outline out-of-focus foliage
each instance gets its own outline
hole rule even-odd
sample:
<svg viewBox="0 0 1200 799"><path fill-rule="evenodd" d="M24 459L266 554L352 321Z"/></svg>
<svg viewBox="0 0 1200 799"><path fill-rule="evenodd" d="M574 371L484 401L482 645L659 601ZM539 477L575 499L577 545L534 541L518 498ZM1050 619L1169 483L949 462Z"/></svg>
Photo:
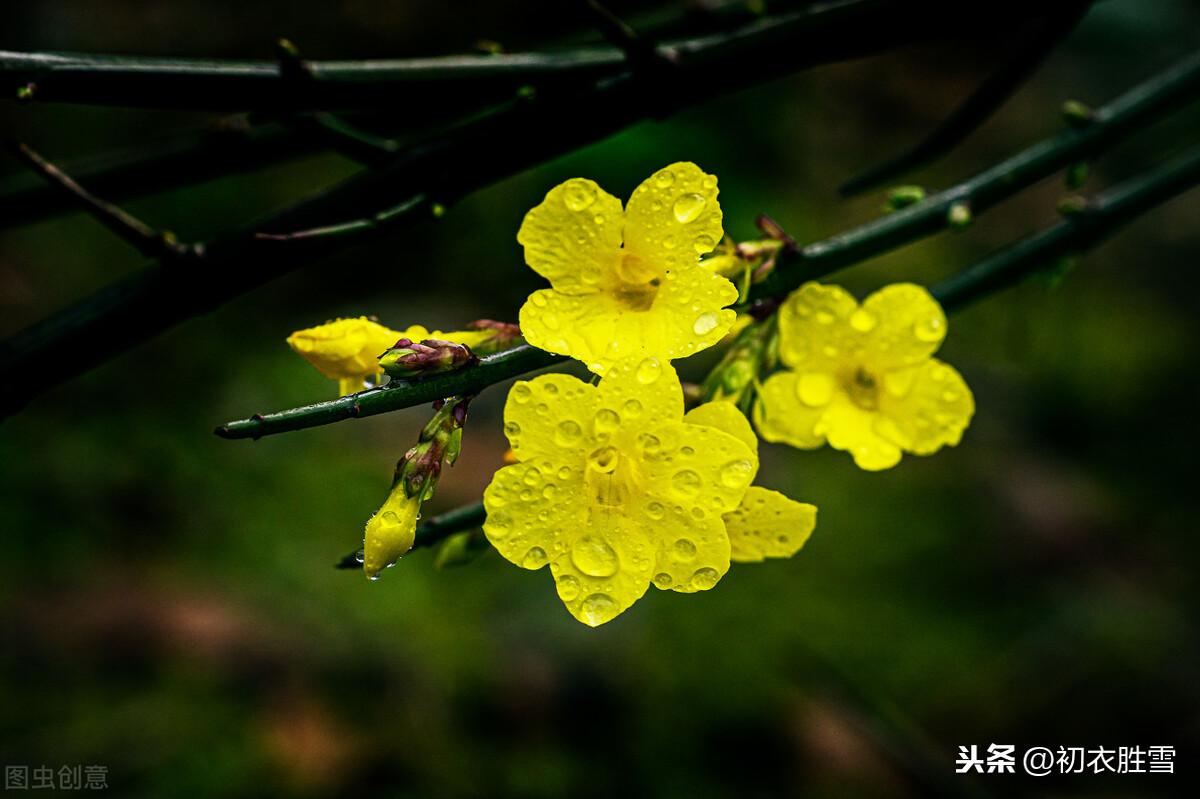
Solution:
<svg viewBox="0 0 1200 799"><path fill-rule="evenodd" d="M281 338L318 320L363 313L452 330L477 317L508 319L538 283L514 237L523 214L560 180L591 174L621 197L660 164L688 159L721 176L725 229L736 238L754 237L754 215L767 211L801 241L831 234L877 214L883 192L846 203L833 190L845 176L916 139L950 109L1007 49L1001 39L909 50L812 72L644 126L478 193L413 235L378 241L281 280L142 347L44 399L0 428L0 753L4 764L105 764L118 794L151 796L553 796L564 795L926 797L950 783L958 744L1173 744L1195 753L1199 509L1192 483L1197 446L1197 196L1193 193L1157 211L1084 260L1054 291L1035 281L956 316L942 356L961 370L977 396L978 412L961 446L869 475L839 452L761 448L770 486L821 506L821 525L798 558L732 569L718 590L680 599L651 592L635 612L593 631L566 616L545 584L488 553L462 569L434 571L432 552L414 552L374 584L330 565L360 541L366 514L386 493L393 465L428 416L427 408L249 442L219 441L210 430L224 419L328 397L331 385L288 350ZM277 35L293 37L311 58L465 51L483 37L520 49L552 41L582 24L563 4L346 3L85 3L61 0L12 6L0 31L0 48L264 56ZM1026 88L958 152L909 181L941 187L1056 127L1063 98L1102 102L1193 46L1198 14L1191 3L1102 2ZM0 234L0 332L8 333L139 265L139 259L88 219L75 216ZM294 198L354 169L339 157L326 156L129 204L147 220L194 239ZM1050 182L959 233L942 235L837 276L859 297L891 281L931 282L1051 219L1062 187ZM148 140L198 120L189 114L36 106L0 106L3 128L57 158ZM432 511L477 499L504 451L500 387L474 402L460 461L442 477ZM1094 165L1091 188L1167 155L1161 142L1200 123L1192 110ZM1097 782L1082 777L1053 785L1059 796L1169 793L1168 778Z"/></svg>

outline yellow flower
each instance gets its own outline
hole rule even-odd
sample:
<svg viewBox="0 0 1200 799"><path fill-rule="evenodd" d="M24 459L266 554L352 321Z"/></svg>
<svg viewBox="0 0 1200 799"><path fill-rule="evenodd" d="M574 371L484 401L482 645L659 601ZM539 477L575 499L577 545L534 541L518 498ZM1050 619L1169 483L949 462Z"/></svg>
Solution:
<svg viewBox="0 0 1200 799"><path fill-rule="evenodd" d="M808 450L826 444L851 453L858 467L871 471L890 468L900 461L902 450L923 456L958 443L974 412L974 398L961 376L950 366L932 357L947 333L946 314L924 288L911 284L892 284L875 293L861 305L841 287L807 283L790 296L779 311L780 358L788 368L770 377L760 388L755 413L755 423L763 438Z"/></svg>
<svg viewBox="0 0 1200 799"><path fill-rule="evenodd" d="M471 347L493 335L492 331L455 331L448 333L429 331L424 326L414 325L403 331L393 330L366 317L340 319L318 326L294 332L287 340L289 346L307 360L325 376L339 382L339 396L354 393L380 381L382 374L378 361L380 355L402 338L418 341L431 338L448 340Z"/></svg>
<svg viewBox="0 0 1200 799"><path fill-rule="evenodd" d="M363 567L367 577L374 580L382 570L392 564L412 548L415 540L415 530L421 504L421 496L407 497L404 483L400 480L394 487L382 506L368 522L365 528Z"/></svg>
<svg viewBox="0 0 1200 799"><path fill-rule="evenodd" d="M520 311L520 326L529 344L583 361L593 371L601 375L620 358L656 357L664 361L687 356L715 344L726 334L736 315L725 307L736 301L738 293L731 281L700 265L700 256L714 249L723 236L716 178L688 161L662 168L634 190L627 208L589 179L575 178L557 186L526 216L518 234L528 265L551 282L552 288L534 292Z"/></svg>
<svg viewBox="0 0 1200 799"><path fill-rule="evenodd" d="M641 597L651 583L661 589L688 593L712 588L728 570L732 549L723 516L739 507L759 466L748 424L736 435L717 428L714 412L697 409L684 416L681 382L670 365L654 356L614 363L597 387L564 374L550 374L514 384L505 406L505 432L519 463L498 470L483 496L488 518L483 529L494 547L510 562L531 570L550 565L559 596L573 616L591 627L610 621Z"/></svg>

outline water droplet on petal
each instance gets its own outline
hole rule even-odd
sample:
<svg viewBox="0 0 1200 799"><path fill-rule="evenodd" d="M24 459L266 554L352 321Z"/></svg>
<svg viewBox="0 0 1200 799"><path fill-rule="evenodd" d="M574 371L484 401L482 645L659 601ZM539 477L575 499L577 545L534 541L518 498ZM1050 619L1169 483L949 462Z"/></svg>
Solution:
<svg viewBox="0 0 1200 799"><path fill-rule="evenodd" d="M590 182L582 180L568 181L564 193L564 201L568 209L574 212L580 211L591 205L596 199L597 194L595 188Z"/></svg>
<svg viewBox="0 0 1200 799"><path fill-rule="evenodd" d="M670 587L673 582L673 579L669 573L661 572L654 576L653 580L656 586L663 589Z"/></svg>
<svg viewBox="0 0 1200 799"><path fill-rule="evenodd" d="M663 189L670 187L675 181L675 175L668 169L664 169L655 174L655 185Z"/></svg>
<svg viewBox="0 0 1200 799"><path fill-rule="evenodd" d="M712 237L705 235L699 235L694 241L694 248L698 255L702 255L712 251L715 247L715 242Z"/></svg>
<svg viewBox="0 0 1200 799"><path fill-rule="evenodd" d="M571 474L571 468L564 466L559 468L557 475L560 480L566 480L570 478Z"/></svg>
<svg viewBox="0 0 1200 799"><path fill-rule="evenodd" d="M665 513L665 507L660 503L656 501L652 501L646 505L645 511L647 516L653 520L658 520L662 519Z"/></svg>
<svg viewBox="0 0 1200 799"><path fill-rule="evenodd" d="M662 373L662 367L660 361L656 358L646 358L639 365L636 372L637 381L643 384L649 384L658 380Z"/></svg>
<svg viewBox="0 0 1200 799"><path fill-rule="evenodd" d="M582 434L582 430L579 424L573 420L568 419L559 423L556 429L555 440L558 445L564 447L570 447L575 445Z"/></svg>
<svg viewBox="0 0 1200 799"><path fill-rule="evenodd" d="M698 317L693 324L693 330L696 335L704 335L710 332L716 328L718 324L718 318L716 314L711 312L707 312Z"/></svg>
<svg viewBox="0 0 1200 799"><path fill-rule="evenodd" d="M733 489L741 488L749 483L753 476L754 469L752 463L747 460L738 460L725 465L721 472L721 478L726 487Z"/></svg>
<svg viewBox="0 0 1200 799"><path fill-rule="evenodd" d="M685 469L674 474L672 478L672 485L678 493L688 496L693 496L699 492L702 481L698 473L689 469Z"/></svg>
<svg viewBox="0 0 1200 799"><path fill-rule="evenodd" d="M582 615L587 623L593 626L609 621L619 613L619 606L613 598L605 594L593 594L584 599L581 608Z"/></svg>
<svg viewBox="0 0 1200 799"><path fill-rule="evenodd" d="M578 596L581 587L578 579L571 575L565 575L557 580L557 587L560 597L565 601L571 602Z"/></svg>
<svg viewBox="0 0 1200 799"><path fill-rule="evenodd" d="M616 551L605 541L597 536L587 535L575 542L571 550L571 559L575 566L583 573L589 576L601 578L614 576L619 569L619 561Z"/></svg>
<svg viewBox="0 0 1200 799"><path fill-rule="evenodd" d="M698 218L705 208L707 201L702 195L694 193L686 193L676 199L672 209L676 220L684 224L689 223Z"/></svg>
<svg viewBox="0 0 1200 799"><path fill-rule="evenodd" d="M540 547L533 547L528 550L523 559L522 564L526 569L534 569L539 568L544 565L548 560L547 552Z"/></svg>
<svg viewBox="0 0 1200 799"><path fill-rule="evenodd" d="M697 570L693 575L691 581L691 587L700 590L704 590L711 589L717 583L720 578L719 574L715 569L708 567L704 567Z"/></svg>
<svg viewBox="0 0 1200 799"><path fill-rule="evenodd" d="M641 402L636 399L629 399L624 403L623 410L628 417L636 417L640 415L643 409Z"/></svg>
<svg viewBox="0 0 1200 799"><path fill-rule="evenodd" d="M514 385L509 394L510 398L519 403L524 403L529 401L532 395L532 391L530 387L527 383L522 382Z"/></svg>
<svg viewBox="0 0 1200 799"><path fill-rule="evenodd" d="M945 325L942 319L938 317L930 317L916 322L913 327L913 333L919 341L929 343L939 342L945 335Z"/></svg>
<svg viewBox="0 0 1200 799"><path fill-rule="evenodd" d="M697 551L694 542L688 539L680 539L674 542L673 548L676 558L683 561L688 561L694 559Z"/></svg>
<svg viewBox="0 0 1200 799"><path fill-rule="evenodd" d="M596 412L594 419L594 428L597 435L605 436L610 434L620 426L620 417L613 409L603 408Z"/></svg>
<svg viewBox="0 0 1200 799"><path fill-rule="evenodd" d="M614 447L608 446L597 450L589 456L589 466L596 471L605 474L609 474L615 471L618 465L620 455Z"/></svg>

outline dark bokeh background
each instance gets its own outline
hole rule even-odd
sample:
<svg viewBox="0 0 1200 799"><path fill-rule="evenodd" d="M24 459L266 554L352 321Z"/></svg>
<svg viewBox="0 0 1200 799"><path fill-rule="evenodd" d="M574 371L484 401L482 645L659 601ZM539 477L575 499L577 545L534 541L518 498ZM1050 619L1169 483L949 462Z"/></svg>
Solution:
<svg viewBox="0 0 1200 799"><path fill-rule="evenodd" d="M508 319L537 281L513 239L522 215L558 180L587 174L621 197L660 165L688 158L720 176L728 232L749 237L755 214L770 211L801 241L828 235L877 215L882 194L843 202L834 189L843 178L919 137L970 91L1011 45L998 30L992 40L932 44L811 72L647 124L470 197L440 221L298 272L180 328L53 392L0 428L0 757L4 764L106 764L114 792L146 796L611 796L1184 796L1169 777L1080 777L1036 783L998 776L969 783L952 775L957 745L1177 745L1181 771L1195 770L1198 730L1196 429L1198 195L1193 192L1143 219L1086 259L1055 289L1038 279L957 315L943 353L973 386L980 410L962 446L878 475L857 471L845 454L765 447L761 482L821 506L820 524L808 547L792 561L734 567L715 591L687 597L653 591L617 621L592 631L565 614L545 572L525 573L489 553L468 567L436 572L430 551L415 552L376 584L331 568L385 494L393 462L413 441L426 409L247 442L218 441L210 432L219 421L329 397L333 387L283 345L288 332L339 315L373 313L392 325L454 326L481 316ZM517 49L579 39L585 24L571 3L341 2L337 3L55 2L4 5L0 48L269 57L275 36L292 36L310 57L399 56L468 51L482 38ZM1032 81L967 144L914 180L941 187L1058 128L1062 99L1103 102L1195 46L1200 14L1191 2L1103 1ZM12 332L140 265L139 258L86 217L77 215L0 233L0 333ZM205 237L355 170L338 156L318 157L131 203L130 210L189 239ZM932 282L1051 220L1062 185L1051 180L960 233L943 235L855 268L837 278L859 293L899 278ZM60 159L143 141L211 119L178 113L10 104L0 107L2 129ZM476 499L504 451L497 388L476 402L461 462L444 480L434 510ZM1089 190L1170 155L1199 130L1195 111L1146 133L1097 164ZM636 21L643 8L616 3Z"/></svg>

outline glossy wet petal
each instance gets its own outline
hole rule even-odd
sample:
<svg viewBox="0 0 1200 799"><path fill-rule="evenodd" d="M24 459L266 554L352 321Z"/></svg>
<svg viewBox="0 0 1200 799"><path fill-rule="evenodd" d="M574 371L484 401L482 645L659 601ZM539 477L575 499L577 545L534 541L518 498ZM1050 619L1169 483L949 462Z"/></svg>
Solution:
<svg viewBox="0 0 1200 799"><path fill-rule="evenodd" d="M719 515L709 514L698 518L694 515L695 509L671 507L666 512L656 531L657 544L653 580L655 587L684 594L712 589L728 570L730 562L730 544L724 523Z"/></svg>
<svg viewBox="0 0 1200 799"><path fill-rule="evenodd" d="M945 446L958 444L974 413L974 398L964 379L953 367L936 359L931 359L919 365L885 375L880 403L880 418L875 429L908 451L920 455L930 454Z"/></svg>
<svg viewBox="0 0 1200 799"><path fill-rule="evenodd" d="M505 467L496 472L484 493L484 504L487 516L483 529L488 539L501 555L511 562L526 569L538 569L565 553L573 536L587 522L588 514L579 471L561 476L557 470L543 470L533 464L522 463Z"/></svg>
<svg viewBox="0 0 1200 799"><path fill-rule="evenodd" d="M606 193L595 182L585 178L573 178L551 189L541 203L527 213L516 238L524 247L526 264L550 281L555 288L569 293L592 292L611 273L620 248L624 217L620 200Z"/></svg>
<svg viewBox="0 0 1200 799"><path fill-rule="evenodd" d="M756 562L768 558L787 558L795 554L806 542L815 528L817 508L813 505L796 501L776 491L757 486L751 486L737 509L723 516L731 546L731 559L736 562Z"/></svg>
<svg viewBox="0 0 1200 799"><path fill-rule="evenodd" d="M593 508L586 522L569 531L568 549L553 559L551 567L559 597L572 615L580 621L594 627L612 620L644 595L649 586L654 561L652 546L644 528L626 518L621 511L599 511Z"/></svg>
<svg viewBox="0 0 1200 799"><path fill-rule="evenodd" d="M765 440L804 449L815 449L825 444L825 437L817 428L837 389L834 376L826 373L815 372L801 381L802 375L786 370L774 374L763 383L759 390L754 410L754 425Z"/></svg>
<svg viewBox="0 0 1200 799"><path fill-rule="evenodd" d="M901 459L901 448L897 443L882 434L878 422L883 417L878 412L861 408L843 396L834 399L815 428L815 432L824 434L831 447L851 453L858 467L871 472L894 467Z"/></svg>
<svg viewBox="0 0 1200 799"><path fill-rule="evenodd" d="M627 207L624 240L626 250L645 261L673 270L696 264L700 256L713 250L722 239L722 213L717 197L718 193L717 178L704 172L693 162L679 162L661 169L637 187L632 194Z"/></svg>
<svg viewBox="0 0 1200 799"><path fill-rule="evenodd" d="M915 365L929 358L940 346L947 332L947 321L944 311L924 287L913 284L903 283L889 285L869 296L864 302L860 311L851 317L852 323L858 328L866 327L866 359L868 364L879 370Z"/></svg>
<svg viewBox="0 0 1200 799"><path fill-rule="evenodd" d="M758 440L748 420L733 402L717 401L702 404L687 412L684 417L684 421L690 424L716 428L739 439L753 452L757 452Z"/></svg>
<svg viewBox="0 0 1200 799"><path fill-rule="evenodd" d="M325 376L332 379L361 379L379 372L378 357L401 337L400 333L365 317L339 320L295 332L286 340L290 347L307 360Z"/></svg>
<svg viewBox="0 0 1200 799"><path fill-rule="evenodd" d="M415 530L421 502L418 497L408 498L402 486L395 486L382 506L365 525L363 570L366 575L372 579L411 549L415 540Z"/></svg>
<svg viewBox="0 0 1200 799"><path fill-rule="evenodd" d="M854 297L840 287L823 285L810 282L802 286L789 296L779 311L780 357L785 364L795 369L805 371L836 371L843 362L861 355L863 344L863 332L851 324L859 305Z"/></svg>
<svg viewBox="0 0 1200 799"><path fill-rule="evenodd" d="M534 462L544 468L572 468L578 471L594 446L592 426L599 395L595 388L572 376L554 373L539 376L529 381L517 381L509 391L504 410L504 431L515 456L522 462Z"/></svg>

